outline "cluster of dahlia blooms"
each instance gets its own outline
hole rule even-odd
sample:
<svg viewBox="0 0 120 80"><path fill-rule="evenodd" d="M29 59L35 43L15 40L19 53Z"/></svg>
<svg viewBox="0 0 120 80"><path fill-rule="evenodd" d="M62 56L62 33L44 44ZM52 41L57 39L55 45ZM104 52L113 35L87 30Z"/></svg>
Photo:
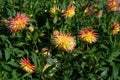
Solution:
<svg viewBox="0 0 120 80"><path fill-rule="evenodd" d="M68 18L72 18L75 14L75 7L72 5L68 6L65 10L59 9L61 8L56 5L50 8L50 15L51 17L55 17L56 16L58 12L62 13L64 17Z"/></svg>
<svg viewBox="0 0 120 80"><path fill-rule="evenodd" d="M75 41L74 37L69 34L64 33L59 31L53 31L52 38L52 42L54 46L60 50L68 52L74 50L76 45L76 39ZM9 31L14 33L19 31L25 28L26 24L27 26L29 22L29 18L24 14L17 14L15 17L10 19L9 21L6 20L3 22L7 23L8 21L8 27ZM79 38L83 41L87 43L91 44L97 41L98 37L97 33L93 30L88 28L84 29L79 30L78 35ZM51 17L55 17L57 15L58 11L62 13L65 18L72 18L75 14L75 6L71 5L70 5L64 10L60 10L60 8L56 5L51 8L50 9L50 15ZM23 57L23 58L20 59L20 66L24 71L29 72L34 72L36 70L36 66L33 64L31 64L30 60ZM84 13L86 13L90 15L92 14L97 16L98 17L102 17L103 13L103 10L99 10L98 5L93 5L95 6L86 7L86 10L85 8ZM119 2L118 4L117 0L109 0L106 4L107 8L111 11L117 11L119 6ZM119 32L120 26L118 22L114 22L112 32L113 35L117 34ZM48 48L42 48L41 53L43 54L41 55L48 56L52 56ZM48 63L46 63L43 69L43 72L52 65ZM34 27L33 26L29 26L28 29L31 33L32 32L34 31ZM75 57L78 55L76 54L72 55ZM29 16L31 17L34 15L32 14Z"/></svg>
<svg viewBox="0 0 120 80"><path fill-rule="evenodd" d="M88 28L86 29L81 30L78 32L78 36L84 41L91 44L92 43L97 41L97 37L98 37L96 32L93 32L95 31Z"/></svg>
<svg viewBox="0 0 120 80"><path fill-rule="evenodd" d="M118 33L120 28L120 26L118 22L114 22L113 25L114 29L113 27L112 34L114 35Z"/></svg>
<svg viewBox="0 0 120 80"><path fill-rule="evenodd" d="M23 57L22 59L21 57L20 64L22 69L27 72L32 72L36 69L35 65L31 64L29 59L27 59Z"/></svg>
<svg viewBox="0 0 120 80"><path fill-rule="evenodd" d="M89 15L94 15L100 18L101 16L102 18L103 10L99 10L98 7L98 5L93 5L95 6L86 7L86 10L85 8L84 13L87 13Z"/></svg>
<svg viewBox="0 0 120 80"><path fill-rule="evenodd" d="M68 34L63 33L58 31L54 31L53 33L52 40L53 38L52 42L55 46L56 47L60 50L66 51L70 51L74 49L76 45L76 42L74 38Z"/></svg>
<svg viewBox="0 0 120 80"><path fill-rule="evenodd" d="M10 31L11 32L15 33L16 32L20 31L21 30L28 24L29 20L29 18L24 14L16 14L18 15L14 18L13 18L9 21L8 28Z"/></svg>
<svg viewBox="0 0 120 80"><path fill-rule="evenodd" d="M109 0L106 4L109 10L112 11L117 11L117 10L119 6L119 4L117 0Z"/></svg>
<svg viewBox="0 0 120 80"><path fill-rule="evenodd" d="M60 50L64 51L68 51L66 52L70 51L74 50L74 49L76 45L76 41L70 34L66 34L58 31L53 31L52 38L52 42L55 46L57 48ZM14 33L19 31L23 29L28 23L29 22L29 18L24 14L17 14L17 16L16 17L11 19L9 22L8 29L12 32ZM97 41L97 32L96 34L93 30L87 29L83 30L80 30L78 34L79 34L78 36L84 41L88 43L92 43ZM29 72L33 72L36 68L36 66L30 63L30 60L23 57L22 59L21 57L20 64L21 67L24 71ZM71 5L71 6L68 7L64 12L64 16L67 18L72 18L75 14L75 7ZM51 56L50 53L47 48L43 48L42 50L42 54L44 55L48 55ZM53 7L52 9L51 7L51 14L54 15L56 14L56 10L58 10L58 8L57 7ZM28 30L31 32L35 31L33 30L35 29L31 26L29 26ZM52 65L46 64L44 69L43 70L43 71L48 67ZM115 27L114 32L115 34L115 30L119 27ZM118 25L116 24L118 23L114 23L114 26Z"/></svg>

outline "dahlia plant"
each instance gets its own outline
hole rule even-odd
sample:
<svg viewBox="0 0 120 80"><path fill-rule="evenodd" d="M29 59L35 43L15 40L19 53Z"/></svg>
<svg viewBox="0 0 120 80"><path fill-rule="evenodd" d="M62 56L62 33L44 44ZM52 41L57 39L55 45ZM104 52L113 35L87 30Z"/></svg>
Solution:
<svg viewBox="0 0 120 80"><path fill-rule="evenodd" d="M120 80L120 40L120 31L119 33L120 25L120 0L50 0L0 0L0 80L58 80L115 80Z"/></svg>

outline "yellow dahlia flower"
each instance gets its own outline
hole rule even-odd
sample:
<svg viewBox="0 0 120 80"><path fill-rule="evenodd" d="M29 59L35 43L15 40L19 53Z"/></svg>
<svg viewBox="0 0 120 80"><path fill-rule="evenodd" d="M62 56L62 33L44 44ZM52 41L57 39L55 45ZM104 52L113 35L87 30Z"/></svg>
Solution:
<svg viewBox="0 0 120 80"><path fill-rule="evenodd" d="M118 22L114 22L113 24L114 28L113 27L112 34L114 35L118 33L120 28L120 26Z"/></svg>
<svg viewBox="0 0 120 80"><path fill-rule="evenodd" d="M86 29L85 30L81 30L78 32L78 36L84 41L91 44L92 43L97 41L97 35L95 34L98 34L93 31L95 30Z"/></svg>
<svg viewBox="0 0 120 80"><path fill-rule="evenodd" d="M51 54L48 48L46 47L45 47L41 49L41 54L44 56L51 56Z"/></svg>
<svg viewBox="0 0 120 80"><path fill-rule="evenodd" d="M17 14L17 16L16 17L11 19L9 22L9 24L8 29L12 32L17 32L24 28L28 23L29 22L29 18L25 16L27 15L23 14Z"/></svg>
<svg viewBox="0 0 120 80"><path fill-rule="evenodd" d="M58 11L60 10L58 6L52 6L54 7L50 8L50 15L51 17L55 17L56 16Z"/></svg>
<svg viewBox="0 0 120 80"><path fill-rule="evenodd" d="M32 32L34 31L34 27L33 26L29 26L28 29L31 33Z"/></svg>
<svg viewBox="0 0 120 80"><path fill-rule="evenodd" d="M112 11L117 11L117 10L119 6L119 4L117 0L111 0L106 3L106 4L109 10Z"/></svg>
<svg viewBox="0 0 120 80"><path fill-rule="evenodd" d="M27 59L23 57L23 59L22 57L20 61L21 69L22 67L24 71L25 70L27 72L32 72L37 68L32 64L30 63L29 59Z"/></svg>
<svg viewBox="0 0 120 80"><path fill-rule="evenodd" d="M65 34L58 31L54 31L53 34L53 38L52 42L55 46L56 47L60 50L66 51L70 51L74 49L76 45L75 39L71 36L69 34Z"/></svg>
<svg viewBox="0 0 120 80"><path fill-rule="evenodd" d="M99 10L101 11L98 11L97 17L100 17L98 18L102 17L103 13L103 10Z"/></svg>
<svg viewBox="0 0 120 80"><path fill-rule="evenodd" d="M48 68L53 65L50 65L52 64L46 63L44 66L43 71L42 69L43 72Z"/></svg>
<svg viewBox="0 0 120 80"><path fill-rule="evenodd" d="M68 7L64 12L64 16L68 18L72 18L75 14L75 7L71 5L71 6Z"/></svg>
<svg viewBox="0 0 120 80"><path fill-rule="evenodd" d="M86 10L85 8L84 13L91 13L91 11L90 7L86 7Z"/></svg>

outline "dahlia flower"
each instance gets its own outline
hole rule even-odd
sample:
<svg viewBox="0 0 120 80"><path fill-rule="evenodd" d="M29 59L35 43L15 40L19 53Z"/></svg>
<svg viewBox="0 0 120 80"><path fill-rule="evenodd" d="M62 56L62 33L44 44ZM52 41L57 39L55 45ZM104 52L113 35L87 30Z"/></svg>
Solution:
<svg viewBox="0 0 120 80"><path fill-rule="evenodd" d="M54 31L53 34L53 38L52 42L55 46L56 47L60 50L66 51L70 51L74 49L76 45L75 39L71 36L69 34L65 34L58 31Z"/></svg>
<svg viewBox="0 0 120 80"><path fill-rule="evenodd" d="M99 18L102 17L103 11L98 9L98 5L93 5L95 6L87 7L86 8L84 11L84 13L87 13L89 15L93 15Z"/></svg>
<svg viewBox="0 0 120 80"><path fill-rule="evenodd" d="M106 4L109 10L112 11L117 11L117 10L119 6L119 4L117 0L111 0L106 3Z"/></svg>
<svg viewBox="0 0 120 80"><path fill-rule="evenodd" d="M33 26L29 26L28 29L31 33L32 32L34 31L34 27Z"/></svg>
<svg viewBox="0 0 120 80"><path fill-rule="evenodd" d="M120 28L120 26L118 22L114 22L113 24L114 28L113 27L112 34L114 35L118 33Z"/></svg>
<svg viewBox="0 0 120 80"><path fill-rule="evenodd" d="M103 13L103 10L99 10L101 11L98 11L97 17L100 17L98 18L102 17Z"/></svg>
<svg viewBox="0 0 120 80"><path fill-rule="evenodd" d="M53 65L50 65L52 64L46 63L44 66L43 71L42 69L43 72L48 68Z"/></svg>
<svg viewBox="0 0 120 80"><path fill-rule="evenodd" d="M48 48L46 47L45 47L41 49L41 54L44 56L51 56L51 54Z"/></svg>
<svg viewBox="0 0 120 80"><path fill-rule="evenodd" d="M101 16L102 18L103 11L101 10L99 10L98 5L94 5L92 8L92 13L96 16L100 18Z"/></svg>
<svg viewBox="0 0 120 80"><path fill-rule="evenodd" d="M17 14L17 16L16 17L11 19L9 22L8 29L12 32L17 32L24 28L28 23L29 22L29 18L25 16L27 15L24 14Z"/></svg>
<svg viewBox="0 0 120 80"><path fill-rule="evenodd" d="M22 57L20 61L21 69L22 67L24 71L25 70L27 72L33 72L36 68L32 63L31 65L30 60L23 57L23 59Z"/></svg>
<svg viewBox="0 0 120 80"><path fill-rule="evenodd" d="M75 14L75 7L71 5L71 6L68 7L64 12L64 16L68 18L72 18Z"/></svg>
<svg viewBox="0 0 120 80"><path fill-rule="evenodd" d="M51 17L55 17L56 16L58 11L60 10L58 6L52 6L54 7L50 8L50 15Z"/></svg>
<svg viewBox="0 0 120 80"><path fill-rule="evenodd" d="M91 13L91 8L90 7L86 7L86 10L85 8L84 13Z"/></svg>
<svg viewBox="0 0 120 80"><path fill-rule="evenodd" d="M95 30L86 29L85 30L81 30L78 32L78 36L84 41L91 44L92 43L97 41L97 35L95 34L98 34L93 31Z"/></svg>

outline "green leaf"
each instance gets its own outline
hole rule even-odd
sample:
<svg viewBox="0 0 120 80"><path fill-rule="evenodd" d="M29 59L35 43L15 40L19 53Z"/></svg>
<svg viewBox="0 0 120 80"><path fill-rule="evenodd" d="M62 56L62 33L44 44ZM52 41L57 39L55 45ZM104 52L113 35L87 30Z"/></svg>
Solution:
<svg viewBox="0 0 120 80"><path fill-rule="evenodd" d="M81 65L82 68L85 69L83 68L87 65L86 62L82 62Z"/></svg>
<svg viewBox="0 0 120 80"><path fill-rule="evenodd" d="M0 59L2 59L2 53L0 49Z"/></svg>
<svg viewBox="0 0 120 80"><path fill-rule="evenodd" d="M119 69L114 63L113 68L113 76L114 80L117 80Z"/></svg>
<svg viewBox="0 0 120 80"><path fill-rule="evenodd" d="M49 21L47 19L45 26L46 24L47 29L50 29Z"/></svg>
<svg viewBox="0 0 120 80"><path fill-rule="evenodd" d="M96 51L97 50L96 47L92 47L94 48L90 49L89 53L92 53Z"/></svg>
<svg viewBox="0 0 120 80"><path fill-rule="evenodd" d="M101 76L106 76L106 75L108 71L106 70L104 70L101 74Z"/></svg>
<svg viewBox="0 0 120 80"><path fill-rule="evenodd" d="M15 55L13 56L17 55L17 57L23 57L25 53L25 51L21 50L18 48L14 48L13 51L14 54L11 55Z"/></svg>
<svg viewBox="0 0 120 80"><path fill-rule="evenodd" d="M120 55L120 51L114 51L111 56L112 57L116 58L117 57Z"/></svg>
<svg viewBox="0 0 120 80"><path fill-rule="evenodd" d="M10 47L12 47L12 46L9 40L8 41L8 37L4 35L0 35L0 37L7 48L9 44Z"/></svg>
<svg viewBox="0 0 120 80"><path fill-rule="evenodd" d="M12 60L8 62L8 64L14 67L19 67L19 66L15 61L13 58Z"/></svg>
<svg viewBox="0 0 120 80"><path fill-rule="evenodd" d="M6 8L7 12L8 15L12 17L13 15L12 9L11 11L9 8Z"/></svg>
<svg viewBox="0 0 120 80"><path fill-rule="evenodd" d="M108 59L108 63L109 61L112 65L113 61L113 60L117 59L115 58L117 57L120 55L120 51L114 51L114 53L113 51L111 55Z"/></svg>
<svg viewBox="0 0 120 80"><path fill-rule="evenodd" d="M3 69L8 71L12 71L11 67L8 65L4 63L2 63L2 65Z"/></svg>
<svg viewBox="0 0 120 80"><path fill-rule="evenodd" d="M37 66L37 54L33 52L32 53L32 57L31 57L34 64Z"/></svg>
<svg viewBox="0 0 120 80"><path fill-rule="evenodd" d="M11 54L11 50L8 48L6 49L5 50L5 57L6 61L10 58Z"/></svg>
<svg viewBox="0 0 120 80"><path fill-rule="evenodd" d="M13 70L12 73L12 77L16 80L17 78L17 74L16 70Z"/></svg>
<svg viewBox="0 0 120 80"><path fill-rule="evenodd" d="M28 77L33 73L31 72L27 73L26 74L21 77L23 78Z"/></svg>
<svg viewBox="0 0 120 80"><path fill-rule="evenodd" d="M33 41L37 41L36 40L39 36L39 35L36 31L33 36Z"/></svg>
<svg viewBox="0 0 120 80"><path fill-rule="evenodd" d="M53 65L55 64L54 60L50 57L47 57L47 62Z"/></svg>
<svg viewBox="0 0 120 80"><path fill-rule="evenodd" d="M104 49L108 49L108 47L103 44L102 45L101 43L100 48Z"/></svg>
<svg viewBox="0 0 120 80"><path fill-rule="evenodd" d="M95 75L91 74L90 74L87 76L91 79L89 80L96 80L95 77Z"/></svg>
<svg viewBox="0 0 120 80"><path fill-rule="evenodd" d="M53 20L53 23L56 24L57 20L57 16L55 16Z"/></svg>
<svg viewBox="0 0 120 80"><path fill-rule="evenodd" d="M23 42L19 42L15 43L15 46L21 47L22 45L23 47L25 43Z"/></svg>

